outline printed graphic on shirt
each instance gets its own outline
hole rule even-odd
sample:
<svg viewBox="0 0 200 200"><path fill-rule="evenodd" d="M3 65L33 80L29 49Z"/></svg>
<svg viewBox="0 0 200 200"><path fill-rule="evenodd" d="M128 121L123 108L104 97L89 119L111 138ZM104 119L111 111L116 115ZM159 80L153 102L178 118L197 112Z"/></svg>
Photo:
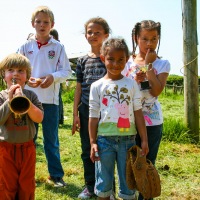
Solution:
<svg viewBox="0 0 200 200"><path fill-rule="evenodd" d="M120 132L128 132L131 126L129 117L130 117L129 109L130 101L130 97L128 94L128 89L124 87L119 88L118 85L113 86L115 87L111 87L105 91L105 93L103 96L102 102L105 107L105 110L114 110L112 109L116 110L115 114L112 112L110 116L111 117L114 119L111 121L117 121L117 124L111 123L118 127Z"/></svg>
<svg viewBox="0 0 200 200"><path fill-rule="evenodd" d="M33 54L33 51L28 51L28 54L31 55Z"/></svg>
<svg viewBox="0 0 200 200"><path fill-rule="evenodd" d="M128 69L127 74L126 72L125 76L128 77L134 78L135 74L140 71L140 69L138 65L136 65L132 66L132 67Z"/></svg>
<svg viewBox="0 0 200 200"><path fill-rule="evenodd" d="M18 131L27 130L29 129L27 124L26 117L27 116L23 115L20 117L15 118L14 114L12 112L12 117L9 117L6 123L7 129L9 131L15 131L13 130Z"/></svg>
<svg viewBox="0 0 200 200"><path fill-rule="evenodd" d="M53 59L55 56L55 52L56 51L52 50L48 52L48 55L49 59Z"/></svg>
<svg viewBox="0 0 200 200"><path fill-rule="evenodd" d="M153 97L149 92L147 89L146 91L142 91L142 109L145 121L146 121L146 124L151 125L153 125L153 121L156 120L160 120L160 112L159 108L156 103L157 103L157 97ZM137 65L132 65L128 70L126 74L127 77L134 79L134 77L137 75L135 74L141 70L141 67ZM156 75L157 73L157 71L154 67L154 71Z"/></svg>
<svg viewBox="0 0 200 200"><path fill-rule="evenodd" d="M145 97L142 98L142 109L145 120L149 125L153 125L152 119L153 120L160 120L159 109L155 102L156 102L157 98L155 97L151 97L153 96L149 95L150 97L149 98Z"/></svg>
<svg viewBox="0 0 200 200"><path fill-rule="evenodd" d="M99 68L98 66L94 67L95 66L89 66L89 63L86 69L85 67L85 71L84 78L86 81L87 82L94 82L94 80L97 80L104 76L106 71L104 68Z"/></svg>

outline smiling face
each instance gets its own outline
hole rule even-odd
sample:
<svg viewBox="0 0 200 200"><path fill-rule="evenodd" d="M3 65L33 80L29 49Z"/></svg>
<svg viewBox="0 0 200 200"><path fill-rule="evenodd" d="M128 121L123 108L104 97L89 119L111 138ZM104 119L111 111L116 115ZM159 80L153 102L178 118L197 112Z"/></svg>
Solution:
<svg viewBox="0 0 200 200"><path fill-rule="evenodd" d="M7 88L10 88L11 85L13 85L13 79L15 79L16 83L22 86L23 88L27 80L27 72L25 68L13 67L11 68L9 68L5 69L4 79L7 84Z"/></svg>
<svg viewBox="0 0 200 200"><path fill-rule="evenodd" d="M156 30L151 30L141 29L141 30L138 36L137 37L137 43L141 54L145 54L145 56L149 48L152 52L153 51L156 49L158 42L159 38L158 31Z"/></svg>
<svg viewBox="0 0 200 200"><path fill-rule="evenodd" d="M44 38L48 38L49 36L49 34L52 27L53 29L54 24L55 23L51 22L49 15L43 12L39 12L35 17L35 18L32 22L33 29L34 27L36 31L36 36L39 37Z"/></svg>
<svg viewBox="0 0 200 200"><path fill-rule="evenodd" d="M102 55L100 56L102 61L104 62L107 69L107 74L108 78L109 78L113 80L118 80L122 78L123 77L121 73L123 70L127 61L128 61L128 58L125 51L122 49L113 48L107 47L108 48L106 54L107 55Z"/></svg>
<svg viewBox="0 0 200 200"><path fill-rule="evenodd" d="M93 47L97 46L101 47L101 46L103 42L109 35L110 34L106 34L104 28L100 24L94 23L90 23L87 25L87 29L85 35L85 36L88 41L89 44Z"/></svg>

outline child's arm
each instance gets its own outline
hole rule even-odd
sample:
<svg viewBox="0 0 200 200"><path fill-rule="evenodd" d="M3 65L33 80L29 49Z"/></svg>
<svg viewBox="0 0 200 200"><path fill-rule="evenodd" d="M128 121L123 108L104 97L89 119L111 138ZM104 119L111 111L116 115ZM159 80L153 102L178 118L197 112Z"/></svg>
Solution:
<svg viewBox="0 0 200 200"><path fill-rule="evenodd" d="M151 87L150 91L151 95L156 97L160 95L160 94L163 90L166 84L167 78L169 74L167 73L161 73L156 76L156 75L153 69L151 70L150 70L146 72L148 80L151 86Z"/></svg>
<svg viewBox="0 0 200 200"><path fill-rule="evenodd" d="M2 97L4 96L0 94L0 125L2 125L6 122L8 118L11 113L9 106L9 102L8 98L6 101L4 97Z"/></svg>
<svg viewBox="0 0 200 200"><path fill-rule="evenodd" d="M92 162L100 160L98 159L100 158L96 155L95 157L95 152L98 152L98 147L96 143L97 135L97 130L99 119L97 118L91 118L90 116L89 121L89 132L90 140L91 148L90 157L92 161Z"/></svg>
<svg viewBox="0 0 200 200"><path fill-rule="evenodd" d="M100 113L100 94L101 82L100 80L95 82L91 84L89 100L89 125L88 123L89 129L90 142L91 146L90 157L92 161L92 162L97 161L100 159L98 155L98 147L96 142L97 138L97 134L99 121Z"/></svg>
<svg viewBox="0 0 200 200"><path fill-rule="evenodd" d="M149 153L148 143L147 134L146 127L143 114L142 111L142 109L140 109L135 111L134 110L135 122L136 126L141 139L141 145L142 151L142 155L147 155L148 151Z"/></svg>
<svg viewBox="0 0 200 200"><path fill-rule="evenodd" d="M72 131L72 135L75 134L75 131L79 131L80 127L80 119L78 113L78 107L80 103L81 99L81 83L77 82L76 87L76 88L74 96L74 100L73 113L73 120Z"/></svg>
<svg viewBox="0 0 200 200"><path fill-rule="evenodd" d="M27 114L28 114L32 121L36 122L34 123L38 123L42 122L44 115L43 111L41 110L32 103L31 103L30 107Z"/></svg>
<svg viewBox="0 0 200 200"><path fill-rule="evenodd" d="M145 64L148 65L148 71L146 73L147 78L151 86L150 92L151 94L152 95L156 97L160 95L160 94L163 90L166 84L167 78L169 74L167 73L161 73L158 75L156 75L153 69L153 65L152 64L156 59L157 55L155 51L152 51L148 50L146 55L145 58Z"/></svg>
<svg viewBox="0 0 200 200"><path fill-rule="evenodd" d="M58 82L60 83L65 82L68 77L72 74L72 72L69 60L67 56L66 51L64 45L63 46L60 42L61 48L61 49L58 60L56 68L57 68L56 72L52 73L51 75L53 76L54 82Z"/></svg>

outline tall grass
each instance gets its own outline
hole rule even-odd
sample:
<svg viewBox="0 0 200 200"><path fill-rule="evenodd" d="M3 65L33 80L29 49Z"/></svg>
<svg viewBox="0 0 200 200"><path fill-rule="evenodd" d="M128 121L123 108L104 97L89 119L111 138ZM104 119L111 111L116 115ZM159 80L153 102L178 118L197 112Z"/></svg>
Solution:
<svg viewBox="0 0 200 200"><path fill-rule="evenodd" d="M182 94L174 94L172 90L168 90L167 93L163 93L159 96L159 100L161 104L162 109L164 118L163 140L167 141L171 141L179 143L192 143L194 142L192 133L189 133L190 130L187 127L185 123L184 116L184 95Z"/></svg>
<svg viewBox="0 0 200 200"><path fill-rule="evenodd" d="M185 125L181 119L176 119L174 116L173 118L165 119L163 129L163 140L167 141L171 141L179 143L191 143L192 141L192 137L188 134L189 130Z"/></svg>

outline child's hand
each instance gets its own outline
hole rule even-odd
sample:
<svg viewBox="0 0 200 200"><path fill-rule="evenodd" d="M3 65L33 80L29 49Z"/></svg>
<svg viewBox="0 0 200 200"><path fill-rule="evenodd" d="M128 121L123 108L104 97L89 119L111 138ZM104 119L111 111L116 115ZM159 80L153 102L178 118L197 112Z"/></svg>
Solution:
<svg viewBox="0 0 200 200"><path fill-rule="evenodd" d="M142 72L143 71L138 71L136 74L135 79L137 82L138 83L139 83L144 81L146 77L146 73Z"/></svg>
<svg viewBox="0 0 200 200"><path fill-rule="evenodd" d="M91 145L90 160L91 158L92 162L99 161L100 159L98 152L98 148L97 144L92 144L94 145Z"/></svg>
<svg viewBox="0 0 200 200"><path fill-rule="evenodd" d="M142 155L144 156L145 155L146 156L147 155L149 151L148 142L144 141L146 142L142 141L141 143Z"/></svg>
<svg viewBox="0 0 200 200"><path fill-rule="evenodd" d="M10 103L12 99L16 96L22 96L21 92L21 88L20 90L21 86L18 84L14 84L16 85L11 85L8 92L8 98Z"/></svg>
<svg viewBox="0 0 200 200"><path fill-rule="evenodd" d="M31 77L30 78L27 84L27 85L34 88L38 87L42 82L43 80L41 78L37 78Z"/></svg>
<svg viewBox="0 0 200 200"><path fill-rule="evenodd" d="M157 56L156 52L154 50L148 49L147 53L145 57L145 64L149 65L147 64L152 63L156 60ZM150 70L149 68L148 70Z"/></svg>
<svg viewBox="0 0 200 200"><path fill-rule="evenodd" d="M72 135L74 135L76 131L79 132L80 130L80 118L78 116L74 116L72 128Z"/></svg>
<svg viewBox="0 0 200 200"><path fill-rule="evenodd" d="M50 74L45 77L42 77L40 78L45 80L40 84L41 89L42 88L48 88L54 81L54 79L52 75Z"/></svg>

